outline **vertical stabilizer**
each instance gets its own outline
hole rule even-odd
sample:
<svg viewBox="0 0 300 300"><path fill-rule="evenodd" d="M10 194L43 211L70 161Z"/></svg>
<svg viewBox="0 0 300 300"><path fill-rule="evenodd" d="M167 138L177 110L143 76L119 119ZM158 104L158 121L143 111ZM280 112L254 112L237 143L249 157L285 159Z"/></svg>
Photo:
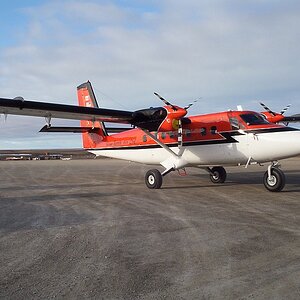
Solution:
<svg viewBox="0 0 300 300"><path fill-rule="evenodd" d="M82 133L83 148L96 148L98 143L106 139L107 135L106 131L105 126L102 122L94 121L96 122L81 120L79 125L82 127L90 127L96 129L91 133L87 133L89 132ZM92 87L91 83L88 81L77 87L77 91L78 101L79 106L92 107L98 108L99 107L94 93Z"/></svg>

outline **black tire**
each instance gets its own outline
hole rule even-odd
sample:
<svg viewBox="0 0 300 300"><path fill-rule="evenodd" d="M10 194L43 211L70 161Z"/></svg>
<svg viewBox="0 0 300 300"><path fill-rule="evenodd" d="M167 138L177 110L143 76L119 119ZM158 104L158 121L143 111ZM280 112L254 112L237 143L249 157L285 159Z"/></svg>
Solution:
<svg viewBox="0 0 300 300"><path fill-rule="evenodd" d="M268 175L268 171L266 171L263 178L263 182L266 189L272 192L279 192L284 188L285 184L285 176L283 172L280 169L276 168L272 168L271 171L271 178L269 179Z"/></svg>
<svg viewBox="0 0 300 300"><path fill-rule="evenodd" d="M224 183L226 179L227 175L226 170L222 167L213 167L211 170L212 174L210 176L211 181L214 183Z"/></svg>
<svg viewBox="0 0 300 300"><path fill-rule="evenodd" d="M153 170L149 170L146 174L145 179L146 186L150 189L158 189L161 187L162 183L162 176L160 172L156 169L151 169Z"/></svg>

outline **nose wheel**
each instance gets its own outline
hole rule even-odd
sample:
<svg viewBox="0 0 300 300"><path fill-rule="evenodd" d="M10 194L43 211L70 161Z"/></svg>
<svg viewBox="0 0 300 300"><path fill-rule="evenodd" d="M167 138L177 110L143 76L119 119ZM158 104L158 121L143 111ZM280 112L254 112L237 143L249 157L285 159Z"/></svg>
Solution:
<svg viewBox="0 0 300 300"><path fill-rule="evenodd" d="M285 184L285 176L283 172L278 168L274 167L272 167L270 171L266 171L263 178L263 182L266 189L272 192L279 192L284 188Z"/></svg>
<svg viewBox="0 0 300 300"><path fill-rule="evenodd" d="M146 174L145 179L146 186L150 189L158 189L161 187L162 183L162 176L158 169L151 169L153 170L149 170Z"/></svg>

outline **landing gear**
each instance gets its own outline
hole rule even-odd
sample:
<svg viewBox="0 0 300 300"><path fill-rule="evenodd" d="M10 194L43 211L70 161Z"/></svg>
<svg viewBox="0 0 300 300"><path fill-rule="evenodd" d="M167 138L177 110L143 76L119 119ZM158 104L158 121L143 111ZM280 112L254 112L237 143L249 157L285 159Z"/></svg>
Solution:
<svg viewBox="0 0 300 300"><path fill-rule="evenodd" d="M210 177L211 181L214 183L224 183L226 179L227 174L225 169L222 167L214 167L211 169L209 169Z"/></svg>
<svg viewBox="0 0 300 300"><path fill-rule="evenodd" d="M285 176L283 172L277 167L275 167L271 165L265 173L263 178L263 182L266 189L272 192L279 192L284 188L285 184Z"/></svg>
<svg viewBox="0 0 300 300"><path fill-rule="evenodd" d="M162 176L158 169L152 169L147 172L145 178L145 182L148 188L151 189L158 189L161 187L162 183Z"/></svg>

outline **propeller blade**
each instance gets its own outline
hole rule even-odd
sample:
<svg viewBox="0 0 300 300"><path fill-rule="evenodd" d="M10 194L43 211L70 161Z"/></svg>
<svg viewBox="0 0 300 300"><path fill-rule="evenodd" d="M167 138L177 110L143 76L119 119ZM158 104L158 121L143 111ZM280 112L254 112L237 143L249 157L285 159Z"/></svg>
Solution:
<svg viewBox="0 0 300 300"><path fill-rule="evenodd" d="M159 99L165 103L165 105L171 106L173 110L175 110L176 112L177 108L161 96L157 93L155 92L154 91L154 95L156 95Z"/></svg>
<svg viewBox="0 0 300 300"><path fill-rule="evenodd" d="M178 121L178 147L181 148L182 148L183 144L183 132L182 125L182 121L180 118Z"/></svg>
<svg viewBox="0 0 300 300"><path fill-rule="evenodd" d="M288 110L291 105L291 104L287 105L280 113L282 115Z"/></svg>
<svg viewBox="0 0 300 300"><path fill-rule="evenodd" d="M189 103L188 105L183 108L187 110L191 107L191 106L198 102L202 97L198 99L193 101L194 102Z"/></svg>
<svg viewBox="0 0 300 300"><path fill-rule="evenodd" d="M263 103L261 102L259 102L260 104L263 108L274 116L276 116L276 113L275 113L268 107Z"/></svg>

